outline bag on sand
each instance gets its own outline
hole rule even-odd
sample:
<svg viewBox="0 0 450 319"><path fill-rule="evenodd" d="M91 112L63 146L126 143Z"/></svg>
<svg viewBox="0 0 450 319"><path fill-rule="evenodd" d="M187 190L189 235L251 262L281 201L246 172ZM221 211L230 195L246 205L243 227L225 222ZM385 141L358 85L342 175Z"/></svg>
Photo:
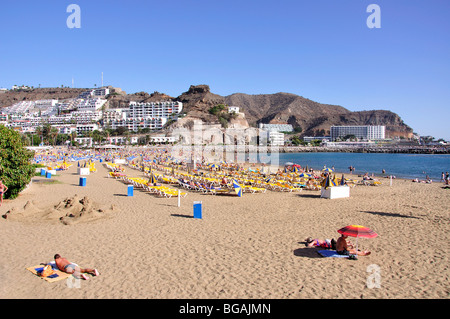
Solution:
<svg viewBox="0 0 450 319"><path fill-rule="evenodd" d="M42 277L47 277L55 273L54 270L53 270L51 265L46 265L41 272L38 272L38 275Z"/></svg>

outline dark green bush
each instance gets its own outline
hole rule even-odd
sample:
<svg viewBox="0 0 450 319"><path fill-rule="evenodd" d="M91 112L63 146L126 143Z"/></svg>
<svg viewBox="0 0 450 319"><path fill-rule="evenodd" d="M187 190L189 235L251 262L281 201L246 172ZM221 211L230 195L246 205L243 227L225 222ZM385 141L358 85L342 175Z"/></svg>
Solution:
<svg viewBox="0 0 450 319"><path fill-rule="evenodd" d="M4 194L4 198L15 198L26 186L30 182L35 170L31 163L34 153L26 149L23 144L21 136L18 132L0 125L0 179L8 188L7 192Z"/></svg>

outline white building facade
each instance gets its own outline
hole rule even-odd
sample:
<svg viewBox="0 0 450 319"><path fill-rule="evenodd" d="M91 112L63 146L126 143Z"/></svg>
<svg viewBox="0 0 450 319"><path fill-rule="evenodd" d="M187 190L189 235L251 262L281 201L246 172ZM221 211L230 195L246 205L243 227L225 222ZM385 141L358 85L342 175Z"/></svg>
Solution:
<svg viewBox="0 0 450 319"><path fill-rule="evenodd" d="M352 135L361 140L380 140L385 139L385 126L378 125L376 126L371 126L368 125L364 126L331 126L330 131L331 141L335 141L341 138Z"/></svg>
<svg viewBox="0 0 450 319"><path fill-rule="evenodd" d="M260 123L259 125L259 129L270 131L287 132L293 132L293 126L289 124L268 124Z"/></svg>
<svg viewBox="0 0 450 319"><path fill-rule="evenodd" d="M273 131L268 131L268 140L270 143L270 145L277 146L283 146L284 144L284 133L272 130Z"/></svg>

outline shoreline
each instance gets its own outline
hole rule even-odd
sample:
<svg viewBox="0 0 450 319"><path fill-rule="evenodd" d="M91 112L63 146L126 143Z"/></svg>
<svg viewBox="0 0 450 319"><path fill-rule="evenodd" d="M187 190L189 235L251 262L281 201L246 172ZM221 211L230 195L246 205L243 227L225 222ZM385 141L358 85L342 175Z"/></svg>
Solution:
<svg viewBox="0 0 450 319"><path fill-rule="evenodd" d="M285 153L308 152L331 152L354 153L381 153L404 154L450 154L450 147L435 148L425 147L400 147L395 147L341 147L282 147L281 152Z"/></svg>
<svg viewBox="0 0 450 319"><path fill-rule="evenodd" d="M316 146L264 146L242 145L202 145L158 144L156 145L119 145L121 150L140 148L147 149L181 148L188 149L193 149L209 147L212 150L222 148L224 153L228 149L234 150L234 153L244 152L249 153L251 149L254 152L260 153L260 150L269 153L273 151L280 153L301 153L305 152L312 153L324 153L328 152L345 153L377 153L400 154L428 154L433 155L446 154L450 154L450 146L411 146L382 146L360 147L338 147ZM79 148L86 150L97 150L101 147L97 147L84 148ZM65 148L62 146L58 146L55 148Z"/></svg>
<svg viewBox="0 0 450 319"><path fill-rule="evenodd" d="M192 170L194 163L198 164L203 162L219 164L222 161L243 165L253 165L271 167L271 172L275 172L279 169L284 169L284 165L275 154L330 153L342 153L359 154L356 152L329 152L325 151L315 152L314 150L323 148L309 147L309 152L304 150L308 148L288 147L283 148L275 147L255 147L231 146L192 146L170 145L148 146L150 147L132 146L128 146L118 149L106 149L91 148L79 149L69 149L62 147L58 147L41 152L56 153L60 156L64 156L65 153L76 152L96 157L103 156L112 156L115 158L125 158L131 156L136 157L159 153L160 156L171 157L175 160L186 163L190 163ZM337 169L336 174L349 174L354 176L361 177L365 174L373 175L379 178L388 179L391 174L395 178L401 178L407 180L412 180L416 178L422 179L426 179L427 173L435 182L440 180L440 172L435 172L430 175L426 172L416 172L411 174L399 171L390 172L386 167L359 169L364 166L359 164L358 170L353 172L353 174L349 173L347 166L343 167L342 162ZM321 171L324 164L329 167L333 167L331 159L328 163L316 164L313 168L317 171ZM294 164L299 164L305 169L305 160L289 159L288 162L294 161ZM435 155L442 155L446 156L448 154L426 154L430 156ZM447 171L445 162L442 171ZM386 173L381 173L382 169L386 169ZM349 161L349 165L354 166Z"/></svg>

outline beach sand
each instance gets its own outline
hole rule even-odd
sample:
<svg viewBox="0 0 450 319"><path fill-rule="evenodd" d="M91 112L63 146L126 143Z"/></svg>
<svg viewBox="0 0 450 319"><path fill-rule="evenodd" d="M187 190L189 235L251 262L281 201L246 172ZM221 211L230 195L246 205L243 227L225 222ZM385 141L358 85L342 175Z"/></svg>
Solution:
<svg viewBox="0 0 450 319"><path fill-rule="evenodd" d="M13 209L7 219L0 218L0 298L64 298L246 298L280 299L341 298L449 298L449 294L450 190L443 189L441 183L425 184L395 179L391 188L388 179L381 179L381 186L358 186L350 190L350 198L334 199L320 199L320 191L307 191L288 193L268 191L264 194L245 194L241 198L229 196L212 196L190 191L177 208L177 198L163 198L135 189L133 197L127 197L127 186L120 181L107 177L108 170L97 161L97 172L87 176L87 186L80 187L75 165L51 178L34 177L32 185L14 200L5 200L0 209L0 216ZM380 235L373 239L359 238L359 248L371 250L372 254L355 260L319 257L316 248L305 248L304 238L338 238L337 229L352 224L365 225ZM83 267L98 268L100 275L81 282L79 288L70 288L65 280L49 283L33 275L26 268L52 259L56 252ZM68 199L74 200L86 198L90 205L85 211L85 217L65 226L58 217L65 208ZM203 201L203 219L192 219L194 201ZM373 269L379 269L379 289L370 285ZM127 168L125 173L130 176L143 176L141 172Z"/></svg>

